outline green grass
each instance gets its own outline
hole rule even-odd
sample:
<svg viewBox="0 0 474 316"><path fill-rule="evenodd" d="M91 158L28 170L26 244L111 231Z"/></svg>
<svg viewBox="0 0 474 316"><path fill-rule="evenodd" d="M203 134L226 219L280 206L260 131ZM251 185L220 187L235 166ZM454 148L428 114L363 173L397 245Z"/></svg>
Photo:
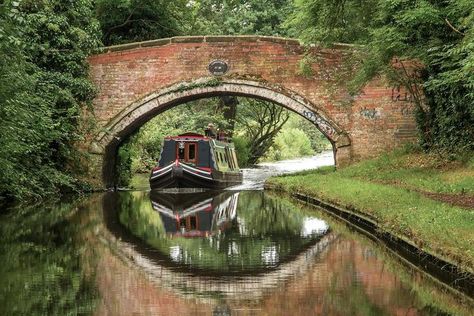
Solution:
<svg viewBox="0 0 474 316"><path fill-rule="evenodd" d="M470 156L470 160L453 160L439 155L429 155L417 152L407 152L403 150L399 150L388 154L386 154L377 159L369 160L341 170L341 174L347 177L358 178L366 180L392 184L409 188L438 193L459 194L467 193L474 196L474 157Z"/></svg>
<svg viewBox="0 0 474 316"><path fill-rule="evenodd" d="M457 264L467 271L474 272L474 210L453 206L430 199L412 189L448 193L474 192L471 162L465 163L453 162L440 165L430 161L428 157L418 153L408 153L396 152L377 159L368 161L337 171L332 168L323 168L316 171L305 172L294 175L268 179L268 183L288 192L301 192L350 209L354 209L375 219L382 228L410 240L422 249L441 256Z"/></svg>

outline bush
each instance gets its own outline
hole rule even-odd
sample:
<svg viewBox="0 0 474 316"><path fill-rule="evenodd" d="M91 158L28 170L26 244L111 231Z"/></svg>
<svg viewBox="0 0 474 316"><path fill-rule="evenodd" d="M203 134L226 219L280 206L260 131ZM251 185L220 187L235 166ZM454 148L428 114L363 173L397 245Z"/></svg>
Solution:
<svg viewBox="0 0 474 316"><path fill-rule="evenodd" d="M311 142L308 136L302 130L295 128L283 128L281 132L277 136L273 145L267 153L263 159L269 161L274 161L297 158L298 157L313 155L315 152L311 146Z"/></svg>
<svg viewBox="0 0 474 316"><path fill-rule="evenodd" d="M233 139L236 151L238 163L240 168L248 166L248 163L250 155L250 149L249 142L245 137L239 136L234 136Z"/></svg>

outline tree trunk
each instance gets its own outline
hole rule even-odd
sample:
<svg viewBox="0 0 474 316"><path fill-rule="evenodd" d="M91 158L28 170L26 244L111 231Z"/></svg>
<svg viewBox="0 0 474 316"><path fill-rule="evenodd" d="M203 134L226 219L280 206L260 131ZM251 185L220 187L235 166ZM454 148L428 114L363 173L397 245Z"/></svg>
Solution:
<svg viewBox="0 0 474 316"><path fill-rule="evenodd" d="M219 110L223 112L224 118L227 122L227 133L231 138L233 135L237 111L237 106L239 102L236 96L222 96L223 97L220 97L219 107L218 105Z"/></svg>

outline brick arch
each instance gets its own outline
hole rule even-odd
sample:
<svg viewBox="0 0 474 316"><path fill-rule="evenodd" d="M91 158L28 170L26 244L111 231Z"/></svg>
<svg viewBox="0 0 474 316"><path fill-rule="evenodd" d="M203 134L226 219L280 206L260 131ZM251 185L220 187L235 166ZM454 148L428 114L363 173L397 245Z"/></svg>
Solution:
<svg viewBox="0 0 474 316"><path fill-rule="evenodd" d="M96 84L98 92L90 112L84 111L83 122L96 122L87 132L85 141L77 146L89 154L85 179L95 187L104 187L103 170L109 170L114 150L123 138L151 117L179 103L207 96L230 94L262 98L283 105L313 121L316 125L332 142L336 152L336 165L340 166L378 155L408 142L416 141L416 127L413 104L407 91L400 87L393 87L389 81L382 77L373 78L357 95L351 95L345 85L355 66L351 57L357 53L352 46L342 45L332 48L304 47L297 40L262 36L197 36L193 37L178 37L107 47L89 58L91 80ZM211 73L209 67L216 59L227 63L227 72Z"/></svg>
<svg viewBox="0 0 474 316"><path fill-rule="evenodd" d="M151 119L163 112L188 101L224 95L232 95L260 99L277 104L300 115L314 124L316 128L324 134L333 146L336 164L340 164L344 160L350 160L350 140L347 134L337 124L333 122L321 108L322 104L316 105L310 102L303 97L280 86L256 81L237 79L219 79L212 77L204 77L193 81L181 82L159 90L125 107L119 114L112 118L94 138L89 151L103 156L103 163L102 178L108 187L113 186L115 161L117 150L123 140Z"/></svg>

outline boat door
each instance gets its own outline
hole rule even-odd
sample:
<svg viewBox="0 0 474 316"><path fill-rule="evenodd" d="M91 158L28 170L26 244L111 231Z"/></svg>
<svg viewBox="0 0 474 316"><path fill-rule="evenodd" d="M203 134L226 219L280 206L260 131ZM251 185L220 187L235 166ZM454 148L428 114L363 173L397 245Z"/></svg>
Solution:
<svg viewBox="0 0 474 316"><path fill-rule="evenodd" d="M181 162L191 163L195 164L197 160L197 143L195 142L189 142L179 141L181 142L177 142L177 159Z"/></svg>

